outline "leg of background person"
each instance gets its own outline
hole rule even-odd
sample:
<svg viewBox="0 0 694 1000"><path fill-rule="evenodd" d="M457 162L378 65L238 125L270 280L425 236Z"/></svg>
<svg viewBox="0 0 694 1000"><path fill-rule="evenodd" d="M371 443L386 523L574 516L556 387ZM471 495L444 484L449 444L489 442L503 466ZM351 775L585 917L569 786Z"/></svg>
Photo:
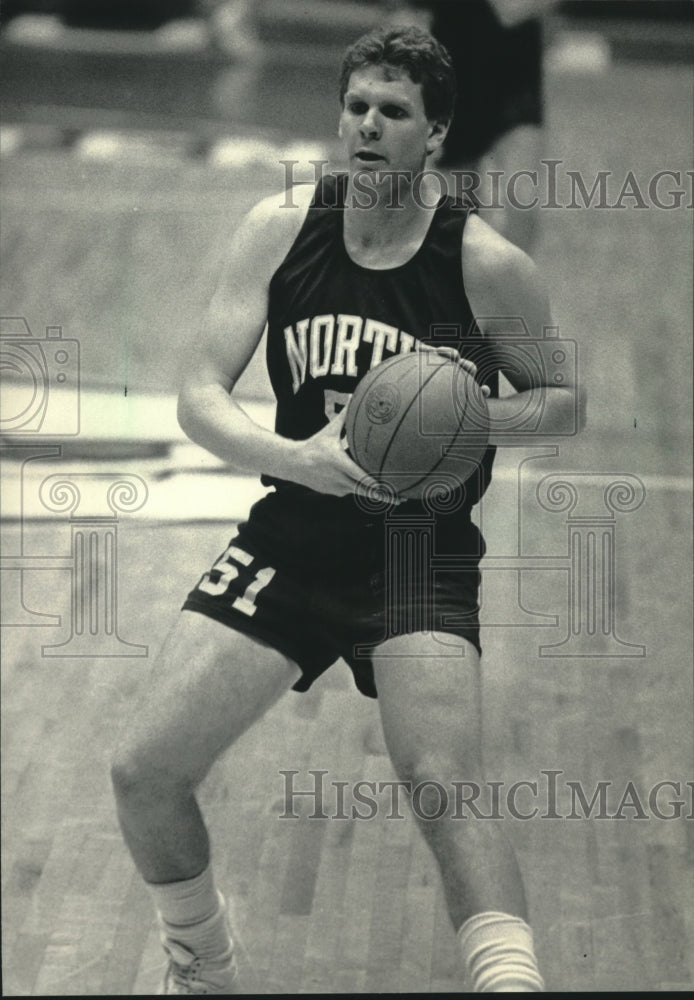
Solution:
<svg viewBox="0 0 694 1000"><path fill-rule="evenodd" d="M122 831L136 865L147 882L164 883L193 878L204 869L209 859L209 842L194 792L218 756L276 701L301 675L298 667L278 652L203 615L184 610L168 638L155 665L151 680L142 695L137 716L131 721L114 760L112 773Z"/></svg>
<svg viewBox="0 0 694 1000"><path fill-rule="evenodd" d="M543 176L541 160L544 150L544 134L542 128L535 125L525 124L517 126L498 139L489 153L484 156L480 165L480 198L482 206L493 205L494 207L481 209L480 216L513 243L532 255L538 239L541 206L543 199ZM530 177L519 171L528 171L536 174L536 178ZM495 181L495 172L499 179Z"/></svg>
<svg viewBox="0 0 694 1000"><path fill-rule="evenodd" d="M419 634L396 637L384 643L372 657L386 744L398 776L411 789L420 788L414 813L440 868L449 912L455 931L461 931L461 949L476 990L490 988L530 991L542 989L527 925L525 895L515 854L498 821L454 817L456 799L454 781L482 783L479 654L467 640L459 640L463 655L452 655L451 635ZM443 804L448 806L436 820L423 818L440 812ZM477 965L481 951L485 956L482 969Z"/></svg>

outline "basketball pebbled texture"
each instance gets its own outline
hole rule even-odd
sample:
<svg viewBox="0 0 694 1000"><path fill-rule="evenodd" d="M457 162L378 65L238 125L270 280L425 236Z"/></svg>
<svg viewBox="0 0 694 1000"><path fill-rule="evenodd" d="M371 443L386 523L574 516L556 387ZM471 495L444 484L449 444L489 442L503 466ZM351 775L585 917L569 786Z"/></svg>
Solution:
<svg viewBox="0 0 694 1000"><path fill-rule="evenodd" d="M350 454L360 467L391 488L403 498L421 497L434 480L453 488L462 485L478 466L488 445L489 428L486 398L470 373L457 363L433 351L420 351L390 358L373 369L360 381L348 404L345 427Z"/></svg>

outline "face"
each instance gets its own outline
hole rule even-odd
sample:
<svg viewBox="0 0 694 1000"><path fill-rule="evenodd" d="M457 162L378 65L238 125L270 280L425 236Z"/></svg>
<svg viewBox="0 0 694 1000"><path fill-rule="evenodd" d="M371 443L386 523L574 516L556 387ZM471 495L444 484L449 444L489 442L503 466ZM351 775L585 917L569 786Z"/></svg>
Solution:
<svg viewBox="0 0 694 1000"><path fill-rule="evenodd" d="M368 171L410 171L414 174L422 170L426 157L441 145L446 133L446 125L428 120L425 111L421 85L413 82L406 72L375 65L355 70L351 75L340 118L339 135L345 141L351 170Z"/></svg>

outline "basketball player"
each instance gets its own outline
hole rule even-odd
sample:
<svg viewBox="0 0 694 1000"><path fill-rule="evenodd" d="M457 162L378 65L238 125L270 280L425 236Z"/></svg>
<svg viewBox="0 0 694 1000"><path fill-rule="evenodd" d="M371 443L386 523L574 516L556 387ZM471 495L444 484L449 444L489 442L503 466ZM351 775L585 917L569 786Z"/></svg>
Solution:
<svg viewBox="0 0 694 1000"><path fill-rule="evenodd" d="M208 836L194 793L214 761L289 688L303 691L341 656L351 666L359 692L378 699L387 747L399 777L410 789L427 781L482 780L477 692L480 650L477 594L484 543L469 515L488 484L496 440L538 392L543 404L537 434L569 427L575 405L571 387L545 386L520 366L498 316L522 316L537 335L551 321L546 294L531 261L464 206L439 193L434 175L421 172L444 139L453 109L456 84L447 52L430 34L409 27L365 36L348 49L342 69L340 131L349 160L349 173L261 201L241 224L230 247L225 270L194 351L179 403L180 423L194 441L241 470L262 475L273 490L255 505L219 559L192 590L164 646L149 689L113 762L113 777L123 835L154 900L168 961L164 992L189 994L241 992L224 902L212 875ZM391 509L367 499L378 486L348 456L343 440L344 404L362 376L383 358L425 347L447 349L488 385L492 443L476 476L457 488L436 523L438 548L466 559L467 571L435 573L432 600L417 605L387 585L385 520L422 511L422 501L408 499ZM475 990L541 991L517 860L498 824L453 821L448 813L420 827L439 865L452 924L459 935L462 960ZM259 344L267 320L267 364L278 402L275 432L256 426L234 399L236 382ZM506 371L518 393L498 398L497 370ZM434 802L423 795L418 816L438 811L436 787L431 787ZM392 172L400 173L399 207L393 207ZM359 644L373 647L368 659L356 655Z"/></svg>

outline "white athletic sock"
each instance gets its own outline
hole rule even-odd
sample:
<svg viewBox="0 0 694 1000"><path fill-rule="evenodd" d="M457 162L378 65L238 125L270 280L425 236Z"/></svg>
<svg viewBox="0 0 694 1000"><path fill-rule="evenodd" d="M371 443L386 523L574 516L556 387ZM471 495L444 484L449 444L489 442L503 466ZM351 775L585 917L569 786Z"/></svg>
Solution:
<svg viewBox="0 0 694 1000"><path fill-rule="evenodd" d="M458 932L463 959L475 992L540 992L544 990L544 983L539 972L533 948L532 931L525 921L518 917L499 912L484 912L473 916L462 925Z"/></svg>
<svg viewBox="0 0 694 1000"><path fill-rule="evenodd" d="M158 913L161 930L166 937L183 945L200 958L215 958L228 952L232 946L226 915L226 908L223 897L215 888L211 867L209 866L195 878L178 882L158 884L147 883Z"/></svg>

